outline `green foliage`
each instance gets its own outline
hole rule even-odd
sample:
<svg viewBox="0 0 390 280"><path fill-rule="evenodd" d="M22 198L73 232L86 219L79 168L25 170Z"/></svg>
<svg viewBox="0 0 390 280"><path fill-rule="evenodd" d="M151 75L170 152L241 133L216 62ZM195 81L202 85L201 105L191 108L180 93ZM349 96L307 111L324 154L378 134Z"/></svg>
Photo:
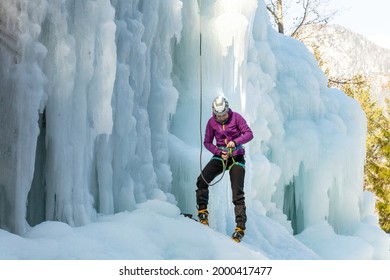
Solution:
<svg viewBox="0 0 390 280"><path fill-rule="evenodd" d="M390 231L390 122L385 113L390 114L390 103L388 100L385 110L372 101L370 94L370 85L362 76L357 75L348 83L343 83L340 87L346 94L354 98L360 102L362 108L366 114L367 120L366 156L364 185L365 189L374 193L377 198L376 208L379 215L379 222L382 229L389 233Z"/></svg>

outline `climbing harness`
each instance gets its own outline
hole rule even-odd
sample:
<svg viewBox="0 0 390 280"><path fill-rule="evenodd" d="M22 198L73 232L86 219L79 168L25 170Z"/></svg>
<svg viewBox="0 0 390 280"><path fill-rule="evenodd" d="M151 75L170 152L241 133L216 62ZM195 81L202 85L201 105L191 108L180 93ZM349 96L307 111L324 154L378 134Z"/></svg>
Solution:
<svg viewBox="0 0 390 280"><path fill-rule="evenodd" d="M231 156L232 160L232 164L226 168L230 171L230 170L234 165L238 165L244 168L245 170L245 164L236 161L233 155L233 151L243 148L243 147L244 146L240 145L236 147L226 148L228 147L223 147L219 146L218 148L223 151L227 151L230 158ZM223 165L224 163L223 159L217 157L213 157L213 159L219 159L223 161Z"/></svg>

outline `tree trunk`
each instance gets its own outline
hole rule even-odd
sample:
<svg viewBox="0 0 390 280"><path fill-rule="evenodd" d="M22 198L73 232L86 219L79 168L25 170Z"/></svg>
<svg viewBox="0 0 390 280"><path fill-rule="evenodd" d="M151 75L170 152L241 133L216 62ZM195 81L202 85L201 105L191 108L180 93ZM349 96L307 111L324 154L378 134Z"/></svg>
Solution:
<svg viewBox="0 0 390 280"><path fill-rule="evenodd" d="M284 29L283 18L282 1L283 0L277 0L277 18L278 32L282 34L284 34Z"/></svg>

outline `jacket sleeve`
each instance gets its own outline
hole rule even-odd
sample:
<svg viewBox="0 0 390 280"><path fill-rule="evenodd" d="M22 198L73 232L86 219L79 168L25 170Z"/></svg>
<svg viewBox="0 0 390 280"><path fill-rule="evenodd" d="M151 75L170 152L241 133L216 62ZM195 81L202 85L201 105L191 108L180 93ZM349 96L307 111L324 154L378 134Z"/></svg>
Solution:
<svg viewBox="0 0 390 280"><path fill-rule="evenodd" d="M235 139L234 140L236 146L242 145L252 140L254 136L252 131L248 125L245 119L239 114L237 114L237 123L236 121L239 131L240 129L241 135Z"/></svg>
<svg viewBox="0 0 390 280"><path fill-rule="evenodd" d="M210 123L210 119L207 124L206 129L204 141L204 145L208 151L209 150L213 155L221 155L221 151L217 146L213 144L214 136L215 136L215 132Z"/></svg>

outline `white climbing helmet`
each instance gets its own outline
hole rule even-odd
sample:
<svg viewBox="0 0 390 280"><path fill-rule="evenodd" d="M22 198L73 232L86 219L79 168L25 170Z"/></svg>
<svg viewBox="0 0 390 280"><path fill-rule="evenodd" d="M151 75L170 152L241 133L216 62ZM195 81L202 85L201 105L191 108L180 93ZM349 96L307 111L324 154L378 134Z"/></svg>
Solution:
<svg viewBox="0 0 390 280"><path fill-rule="evenodd" d="M229 106L228 100L223 96L219 96L215 98L212 104L212 109L214 114L220 116L221 116L228 112Z"/></svg>

